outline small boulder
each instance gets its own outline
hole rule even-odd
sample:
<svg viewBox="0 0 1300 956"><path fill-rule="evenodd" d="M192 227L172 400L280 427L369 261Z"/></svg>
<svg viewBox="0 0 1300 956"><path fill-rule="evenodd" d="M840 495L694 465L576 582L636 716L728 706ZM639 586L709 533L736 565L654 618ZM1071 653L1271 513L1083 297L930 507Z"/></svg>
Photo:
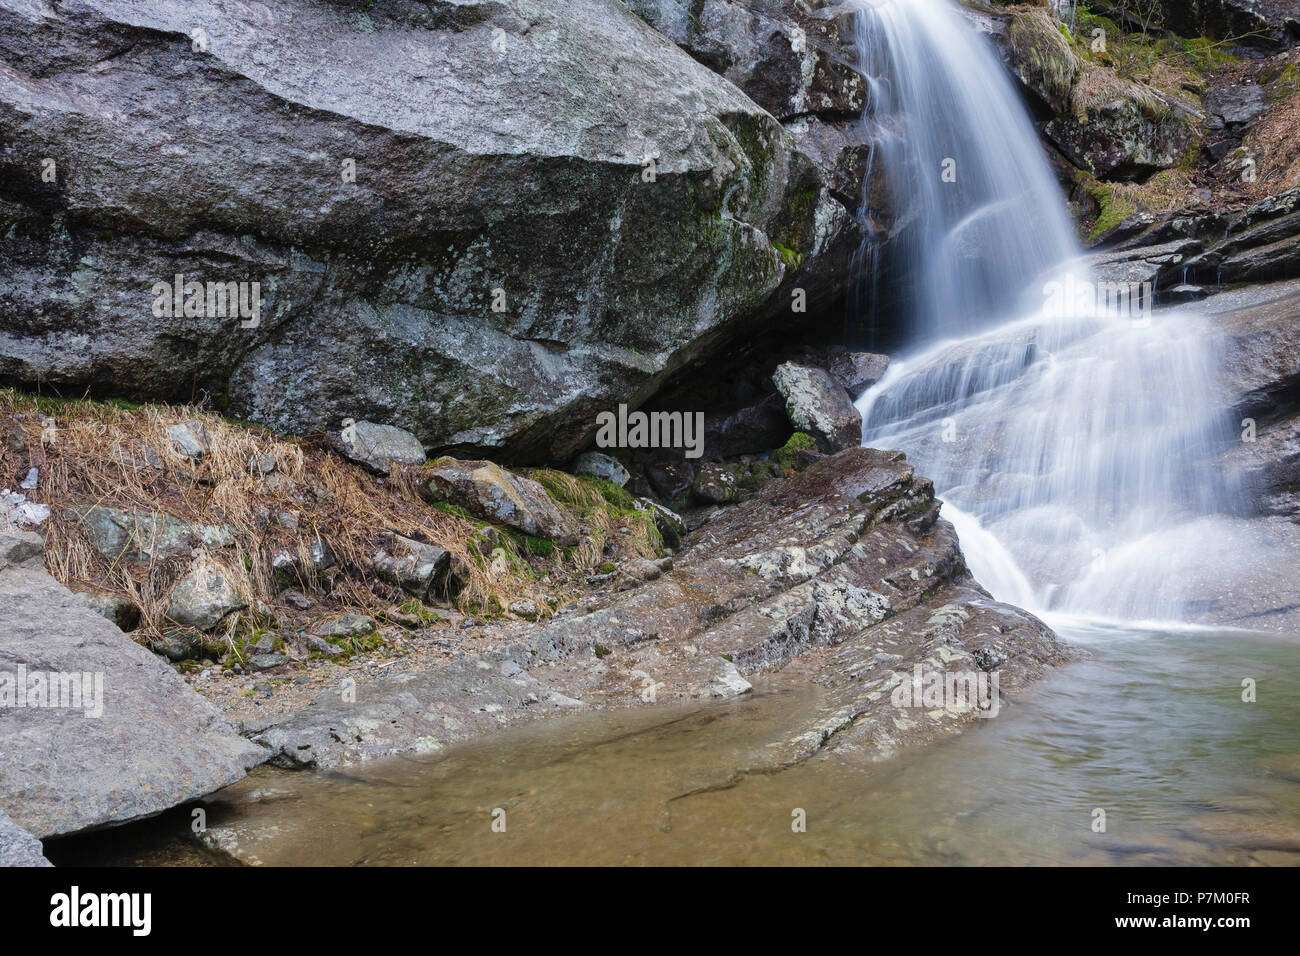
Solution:
<svg viewBox="0 0 1300 956"><path fill-rule="evenodd" d="M381 476L388 475L393 465L421 465L426 459L423 445L415 435L410 432L395 426L378 424L366 421L355 422L351 419L345 419L339 437L337 448L348 459Z"/></svg>
<svg viewBox="0 0 1300 956"><path fill-rule="evenodd" d="M535 620L538 615L538 609L536 603L529 599L523 599L510 603L509 608L509 612L513 615L529 620Z"/></svg>
<svg viewBox="0 0 1300 956"><path fill-rule="evenodd" d="M272 558L272 570L277 586L281 588L293 588L308 587L317 574L335 565L335 557L323 540L318 538L309 545L305 556L299 553L286 551L277 552Z"/></svg>
<svg viewBox="0 0 1300 956"><path fill-rule="evenodd" d="M288 663L290 659L286 655L279 653L266 653L262 654L256 654L247 659L250 670L257 672L269 670Z"/></svg>
<svg viewBox="0 0 1300 956"><path fill-rule="evenodd" d="M829 365L829 370L833 378L846 389L850 396L856 398L877 382L884 374L890 362L889 355L866 352L846 350L832 355Z"/></svg>
<svg viewBox="0 0 1300 956"><path fill-rule="evenodd" d="M691 463L680 457L664 456L649 462L646 466L646 476L654 490L666 501L677 502L685 498L691 487L695 473L694 468Z"/></svg>
<svg viewBox="0 0 1300 956"><path fill-rule="evenodd" d="M211 450L211 443L209 435L203 423L199 421L190 421L167 427L166 432L176 450L184 456L196 459L201 458Z"/></svg>
<svg viewBox="0 0 1300 956"><path fill-rule="evenodd" d="M348 613L332 620L323 622L315 628L315 634L320 637L329 638L348 638L365 636L376 631L375 621L369 616L357 613Z"/></svg>
<svg viewBox="0 0 1300 956"><path fill-rule="evenodd" d="M777 368L773 376L773 381L781 395L785 398L787 415L796 428L813 436L822 450L831 453L861 445L862 420L847 391L823 369L786 363Z"/></svg>
<svg viewBox="0 0 1300 956"><path fill-rule="evenodd" d="M622 487L630 480L630 474L619 461L608 455L598 452L588 452L579 456L574 462L571 470L576 474L588 474Z"/></svg>
<svg viewBox="0 0 1300 956"><path fill-rule="evenodd" d="M423 600L437 587L448 569L450 562L450 552L435 545L422 543L393 533L389 535L384 547L373 556L373 563L376 574L382 579Z"/></svg>
<svg viewBox="0 0 1300 956"><path fill-rule="evenodd" d="M200 558L193 565L189 573L173 588L166 606L165 615L174 622L202 630L210 629L229 613L244 608L246 604L224 570L208 560Z"/></svg>
<svg viewBox="0 0 1300 956"><path fill-rule="evenodd" d="M559 508L539 483L511 473L488 461L461 461L453 459L441 459L426 470L427 482L423 492L433 502L444 501L463 508L477 517L513 528L527 535L555 541L563 546L573 546L579 542L579 530L575 520Z"/></svg>
<svg viewBox="0 0 1300 956"><path fill-rule="evenodd" d="M726 504L739 500L740 487L735 473L723 465L710 462L700 467L692 484L692 494L697 501L706 504Z"/></svg>

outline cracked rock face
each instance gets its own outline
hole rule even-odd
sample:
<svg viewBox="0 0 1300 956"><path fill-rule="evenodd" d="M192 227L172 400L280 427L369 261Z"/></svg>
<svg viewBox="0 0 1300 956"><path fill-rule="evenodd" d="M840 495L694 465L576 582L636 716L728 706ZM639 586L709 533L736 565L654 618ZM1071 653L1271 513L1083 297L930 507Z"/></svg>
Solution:
<svg viewBox="0 0 1300 956"><path fill-rule="evenodd" d="M645 396L663 380L766 314L789 318L789 297L776 292L794 273L847 277L840 237L852 231L851 214L827 192L824 172L770 113L614 0L516 0L378 4L362 9L313 0L250 5L232 0L93 0L72 4L1 0L0 28L0 379L144 399L191 400L202 391L227 401L230 413L288 432L338 428L345 418L387 423L412 431L426 448L503 450L518 459L568 460L594 431L596 411ZM807 107L855 108L853 73L822 57L809 82L794 82ZM771 67L802 70L801 60Z"/></svg>

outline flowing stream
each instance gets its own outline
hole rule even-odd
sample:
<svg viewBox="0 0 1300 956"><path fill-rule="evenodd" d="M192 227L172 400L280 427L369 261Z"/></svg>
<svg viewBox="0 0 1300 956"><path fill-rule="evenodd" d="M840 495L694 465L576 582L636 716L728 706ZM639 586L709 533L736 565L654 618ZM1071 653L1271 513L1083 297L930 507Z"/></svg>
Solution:
<svg viewBox="0 0 1300 956"><path fill-rule="evenodd" d="M740 775L734 769L814 709L817 688L776 675L757 682L755 694L721 704L592 714L517 728L431 758L390 760L343 774L286 774L264 769L219 797L208 821L265 863L388 864L418 863L1293 864L1300 862L1300 663L1292 638L1191 626L1195 582L1222 569L1205 558L1207 540L1222 550L1235 534L1236 479L1207 463L1234 434L1208 397L1216 368L1215 342L1195 314L1150 312L1140 301L1100 306L1035 133L995 55L946 0L895 0L871 5L858 16L861 62L870 74L875 169L890 183L894 208L919 210L900 248L919 285L907 318L912 344L860 402L868 445L903 449L936 484L977 578L997 597L1040 612L1093 658L1053 673L1003 713L964 734L881 765L861 765L826 752L780 773ZM142 831L139 826L46 849L57 862L213 863L191 840L188 814ZM1243 702L1242 681L1256 682L1258 702ZM491 828L495 809L507 811L506 832ZM807 816L806 833L790 825L799 810Z"/></svg>

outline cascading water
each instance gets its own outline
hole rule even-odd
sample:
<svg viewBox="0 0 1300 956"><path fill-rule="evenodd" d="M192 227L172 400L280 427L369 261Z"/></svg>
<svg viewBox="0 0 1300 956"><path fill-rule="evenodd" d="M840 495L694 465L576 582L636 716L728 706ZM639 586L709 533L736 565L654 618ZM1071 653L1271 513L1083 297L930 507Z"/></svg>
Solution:
<svg viewBox="0 0 1300 956"><path fill-rule="evenodd" d="M1186 620L1202 554L1193 546L1237 499L1233 477L1207 463L1233 436L1230 422L1216 410L1211 392L1216 370L1212 339L1196 316L1151 314L1150 299L1107 297L1077 260L1081 252L1039 141L1006 71L991 48L946 0L885 0L856 14L859 61L868 74L872 175L884 177L893 217L911 222L899 234L901 271L920 279L907 321L912 346L857 403L864 416L864 445L904 449L941 492L976 577L997 597L1035 609L1131 619Z"/></svg>

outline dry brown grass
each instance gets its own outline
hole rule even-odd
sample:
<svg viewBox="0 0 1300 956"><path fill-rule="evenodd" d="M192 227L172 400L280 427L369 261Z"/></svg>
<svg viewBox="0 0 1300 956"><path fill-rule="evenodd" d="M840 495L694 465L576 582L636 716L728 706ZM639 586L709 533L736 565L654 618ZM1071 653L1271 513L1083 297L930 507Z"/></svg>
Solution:
<svg viewBox="0 0 1300 956"><path fill-rule="evenodd" d="M592 508L580 548L542 560L526 550L523 539L499 533L492 556L482 555L483 523L427 506L416 492L419 468L381 480L308 440L290 439L190 408L159 405L124 407L97 402L38 399L10 390L0 390L0 429L18 428L29 449L18 454L0 433L0 487L15 487L31 465L39 468L39 486L27 496L51 507L52 517L39 528L47 541L47 565L54 576L73 590L91 590L130 597L143 612L139 638L151 643L171 628L163 613L170 587L199 559L219 563L251 609L224 620L220 637L230 646L237 635L267 625L257 606L268 605L278 618L294 617L278 593L271 562L279 551L307 556L313 544L323 542L337 559L338 570L304 583L316 604L312 618L348 608L378 613L410 598L373 575L370 559L390 532L442 546L451 553L461 587L453 599L463 610L491 614L526 596L546 613L548 599L564 592L570 577L588 571L599 558L613 521L605 510ZM148 562L106 561L92 546L82 525L66 509L92 505L170 515L188 523L229 526L234 532L235 546ZM169 425L201 420L212 449L197 461L178 453L165 430ZM271 456L276 464L269 477L249 467L249 460ZM565 475L576 496L601 497L586 483ZM276 516L287 511L298 517L296 527L285 527ZM54 420L53 440L42 441L43 419Z"/></svg>

